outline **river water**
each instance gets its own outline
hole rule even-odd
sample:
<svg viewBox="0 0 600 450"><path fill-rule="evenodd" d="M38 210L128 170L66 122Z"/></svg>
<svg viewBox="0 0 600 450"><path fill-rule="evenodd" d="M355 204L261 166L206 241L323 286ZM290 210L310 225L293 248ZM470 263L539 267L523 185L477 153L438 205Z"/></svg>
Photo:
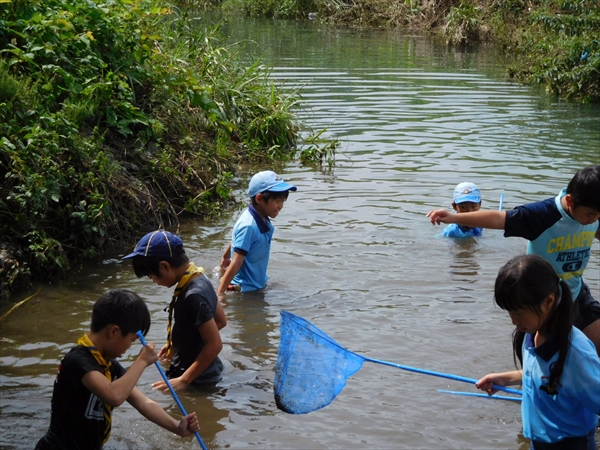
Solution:
<svg viewBox="0 0 600 450"><path fill-rule="evenodd" d="M486 230L481 238L460 241L440 238L441 228L431 226L425 216L430 209L450 206L454 185L469 180L481 187L484 209L498 209L501 194L506 208L556 195L579 168L600 163L600 108L557 101L538 90L504 80L502 59L490 48L467 51L446 48L425 37L397 32L346 30L309 22L245 21L229 25L233 40L246 40L245 56L263 54L265 63L273 67L271 76L286 89L299 89L305 105L298 113L308 128L327 129L325 136L341 140L336 166L331 172L293 163L277 170L298 187L277 219L266 290L258 294L228 294L224 304L229 323L222 331L224 346L221 356L227 366L224 379L213 392L186 391L179 395L186 409L200 414L202 438L209 448L327 449L332 448L527 449L522 433L518 403L439 393L438 389L476 392L469 384L366 362L329 406L306 415L289 415L277 409L273 395L273 379L279 341L279 312L286 309L311 321L344 347L366 356L418 368L477 378L491 371L512 370L511 324L507 314L492 304L492 286L499 267L511 257L525 251L525 240L503 237L501 231ZM133 275L130 265L119 260L130 248L113 257L94 261L59 285L43 286L39 293L0 323L0 448L29 450L45 432L49 422L51 390L59 359L88 328L92 303L108 288L129 287L146 297L154 321L147 340L164 344L167 315L163 310L172 292ZM127 404L115 411L113 434L105 449L198 449L195 439L179 439L143 418ZM214 271L241 209L213 221L185 223L180 232L193 261L204 267L216 287L219 281ZM139 388L177 416L179 411L171 396L152 391L150 384L161 377L153 365L141 377ZM595 297L600 298L600 250L597 240L585 277ZM122 360L127 367L139 349L137 342ZM238 196L243 199L247 178L240 178Z"/></svg>

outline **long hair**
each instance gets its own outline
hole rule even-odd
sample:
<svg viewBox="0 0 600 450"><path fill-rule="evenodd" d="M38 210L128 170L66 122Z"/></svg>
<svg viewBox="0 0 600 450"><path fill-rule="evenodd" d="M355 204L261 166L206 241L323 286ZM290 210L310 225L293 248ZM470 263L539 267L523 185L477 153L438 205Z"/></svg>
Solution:
<svg viewBox="0 0 600 450"><path fill-rule="evenodd" d="M551 265L544 259L536 255L524 255L513 258L500 269L496 279L494 291L496 304L505 311L530 310L538 316L542 316L542 303L553 293L555 300L553 309L549 313L539 332L548 337L556 336L559 352L557 363L553 366L546 391L552 395L556 394L560 385L560 380L570 345L570 336L576 310L569 287L565 282L561 280ZM516 329L513 334L513 352L515 360L515 366L519 369L518 361L521 367L523 362L522 347L525 334Z"/></svg>

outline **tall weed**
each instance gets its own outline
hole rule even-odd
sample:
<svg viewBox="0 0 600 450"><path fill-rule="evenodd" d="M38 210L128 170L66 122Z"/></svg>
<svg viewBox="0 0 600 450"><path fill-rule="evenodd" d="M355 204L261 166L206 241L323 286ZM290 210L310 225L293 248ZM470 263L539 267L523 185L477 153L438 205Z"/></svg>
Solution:
<svg viewBox="0 0 600 450"><path fill-rule="evenodd" d="M291 109L296 98L282 94L268 78L268 73L259 63L244 68L233 48L224 46L218 28L207 29L185 11L154 0L101 0L81 2L73 0L22 0L0 5L0 189L1 243L22 250L22 271L42 280L58 276L72 263L135 239L141 230L177 225L181 214L209 214L231 201L228 183L240 162L293 158L298 132Z"/></svg>

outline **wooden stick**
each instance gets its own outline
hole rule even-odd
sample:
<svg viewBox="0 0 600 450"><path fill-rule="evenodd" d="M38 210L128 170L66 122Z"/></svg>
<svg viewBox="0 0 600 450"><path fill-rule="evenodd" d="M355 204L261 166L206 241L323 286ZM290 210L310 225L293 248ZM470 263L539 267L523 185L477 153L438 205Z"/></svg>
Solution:
<svg viewBox="0 0 600 450"><path fill-rule="evenodd" d="M0 317L0 322L2 321L11 313L17 308L35 296L40 292L41 288L41 286L35 293L21 301L16 304L9 310L6 313Z"/></svg>

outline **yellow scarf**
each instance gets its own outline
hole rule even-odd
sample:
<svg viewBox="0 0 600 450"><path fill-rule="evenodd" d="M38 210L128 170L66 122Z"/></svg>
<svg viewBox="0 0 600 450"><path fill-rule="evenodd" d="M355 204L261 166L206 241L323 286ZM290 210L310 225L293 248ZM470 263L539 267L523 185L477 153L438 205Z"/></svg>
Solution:
<svg viewBox="0 0 600 450"><path fill-rule="evenodd" d="M182 290L187 284L193 276L199 273L203 274L205 270L201 267L196 267L194 263L192 262L178 283L176 287L171 301L167 308L168 308L167 342L165 357L170 358L173 352L171 336L172 330L172 326L173 310L178 298L178 297Z"/></svg>
<svg viewBox="0 0 600 450"><path fill-rule="evenodd" d="M77 344L86 347L101 367L109 382L112 382L111 372L110 371L111 361L107 361L89 338L88 334L85 334L77 340ZM107 442L110 436L112 417L111 415L113 407L106 402L103 402L104 406L104 416L106 425L103 437L103 443Z"/></svg>

